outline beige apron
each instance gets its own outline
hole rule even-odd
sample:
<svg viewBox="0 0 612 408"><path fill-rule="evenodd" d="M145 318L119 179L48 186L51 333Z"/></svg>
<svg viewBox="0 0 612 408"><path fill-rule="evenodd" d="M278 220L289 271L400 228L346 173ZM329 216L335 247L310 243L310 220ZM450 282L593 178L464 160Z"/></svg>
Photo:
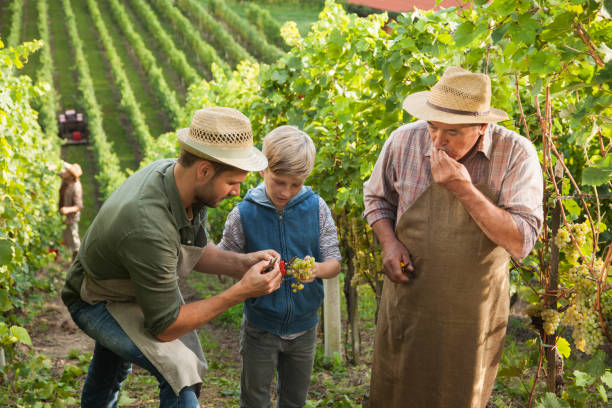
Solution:
<svg viewBox="0 0 612 408"><path fill-rule="evenodd" d="M135 301L134 291L131 281L120 279L96 280L85 275L81 289L81 299L91 304L106 300L108 310L128 336L166 380L178 396L181 389L187 386L198 385L197 390L198 396L203 376L208 368L196 331L193 331L176 340L168 342L160 342L144 328L144 316L140 307ZM177 266L177 274L180 278L184 278L190 273L200 257L204 248L182 245ZM183 296L180 303L184 304Z"/></svg>
<svg viewBox="0 0 612 408"><path fill-rule="evenodd" d="M370 408L433 408L437 407L460 408L485 408L493 387L503 347L509 309L508 276L508 253L485 236L460 202L448 191L434 182L401 217L396 228L397 237L410 251L416 275L410 284L396 284L385 277L377 326L370 398ZM479 190L491 200L491 190L485 185L478 185Z"/></svg>

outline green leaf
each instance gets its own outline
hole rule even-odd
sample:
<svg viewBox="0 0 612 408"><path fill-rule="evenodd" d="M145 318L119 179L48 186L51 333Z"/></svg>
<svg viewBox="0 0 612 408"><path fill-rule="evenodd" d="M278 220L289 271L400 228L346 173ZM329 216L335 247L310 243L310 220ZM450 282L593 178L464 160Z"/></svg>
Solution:
<svg viewBox="0 0 612 408"><path fill-rule="evenodd" d="M610 388L612 388L612 372L606 370L604 374L601 376L601 380L604 384Z"/></svg>
<svg viewBox="0 0 612 408"><path fill-rule="evenodd" d="M505 16L511 13L516 10L516 1L512 0L494 0L490 6L490 10L494 12L497 16Z"/></svg>
<svg viewBox="0 0 612 408"><path fill-rule="evenodd" d="M503 39L510 27L511 26L507 23L499 27L494 30L491 37L492 37L493 42L496 43Z"/></svg>
<svg viewBox="0 0 612 408"><path fill-rule="evenodd" d="M473 23L469 22L465 22L458 27L453 36L457 47L462 47L467 45L473 40L474 36L475 27Z"/></svg>
<svg viewBox="0 0 612 408"><path fill-rule="evenodd" d="M10 310L13 306L9 296L8 289L0 289L0 312L4 312Z"/></svg>
<svg viewBox="0 0 612 408"><path fill-rule="evenodd" d="M612 174L612 168L606 168L588 167L584 169L582 177L582 184L586 185L597 186L604 184L610 181L610 178Z"/></svg>
<svg viewBox="0 0 612 408"><path fill-rule="evenodd" d="M6 239L0 239L0 266L7 265L11 260L13 256L13 245L11 241Z"/></svg>
<svg viewBox="0 0 612 408"><path fill-rule="evenodd" d="M574 370L573 374L574 374L576 381L576 385L581 386L589 386L593 384L595 382L596 378L584 372L578 370Z"/></svg>
<svg viewBox="0 0 612 408"><path fill-rule="evenodd" d="M597 384L596 387L599 392L600 396L601 396L603 401L606 402L608 401L607 394L605 387L601 384Z"/></svg>
<svg viewBox="0 0 612 408"><path fill-rule="evenodd" d="M519 377L523 374L524 370L519 367L515 366L507 366L509 367L499 368L497 376L500 377Z"/></svg>
<svg viewBox="0 0 612 408"><path fill-rule="evenodd" d="M571 214L577 216L581 215L581 207L577 204L575 200L563 200L563 205L566 210Z"/></svg>
<svg viewBox="0 0 612 408"><path fill-rule="evenodd" d="M606 361L606 354L602 350L598 350L588 362L583 366L585 371L591 375L596 377L600 377L609 367Z"/></svg>
<svg viewBox="0 0 612 408"><path fill-rule="evenodd" d="M567 402L563 400L558 398L554 393L547 392L538 402L536 406L538 408L570 408L570 406Z"/></svg>
<svg viewBox="0 0 612 408"><path fill-rule="evenodd" d="M598 84L609 83L612 81L612 59L606 63L606 64L603 69L599 71L594 79L594 82Z"/></svg>
<svg viewBox="0 0 612 408"><path fill-rule="evenodd" d="M10 330L12 335L16 337L20 342L27 345L32 346L31 339L26 329L22 327L16 326L12 326Z"/></svg>
<svg viewBox="0 0 612 408"><path fill-rule="evenodd" d="M569 358L569 357L571 353L571 348L568 342L565 338L561 337L559 337L557 341L557 348L559 352L565 359Z"/></svg>

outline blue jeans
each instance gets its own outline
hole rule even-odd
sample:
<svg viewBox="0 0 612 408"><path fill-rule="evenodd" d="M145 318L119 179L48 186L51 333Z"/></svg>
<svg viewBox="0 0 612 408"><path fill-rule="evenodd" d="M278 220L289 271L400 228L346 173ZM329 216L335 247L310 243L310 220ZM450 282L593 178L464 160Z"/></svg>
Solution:
<svg viewBox="0 0 612 408"><path fill-rule="evenodd" d="M242 357L241 390L240 408L268 408L270 404L270 386L274 376L274 372L277 371L277 379L276 388L278 397L277 408L304 408L310 383L316 348L317 330L316 326L293 340L283 339L279 336L257 328L243 319L240 349Z"/></svg>
<svg viewBox="0 0 612 408"><path fill-rule="evenodd" d="M95 340L95 346L86 381L82 392L81 406L88 408L92 407L113 408L117 406L121 385L131 371L132 362L150 372L159 382L160 407L199 407L195 386L183 388L177 396L164 378L131 340L108 311L104 302L93 306L81 301L77 301L70 304L68 308L75 323L89 336Z"/></svg>

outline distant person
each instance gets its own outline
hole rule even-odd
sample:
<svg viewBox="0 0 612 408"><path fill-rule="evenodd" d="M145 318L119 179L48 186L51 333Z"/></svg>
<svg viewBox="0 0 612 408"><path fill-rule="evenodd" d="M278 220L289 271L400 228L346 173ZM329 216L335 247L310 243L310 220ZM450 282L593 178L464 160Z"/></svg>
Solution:
<svg viewBox="0 0 612 408"><path fill-rule="evenodd" d="M262 297L247 299L244 304L244 313L240 344L242 360L240 407L265 408L270 407L270 387L276 370L278 403L279 408L304 407L308 392L316 349L318 314L324 295L322 279L334 278L340 271L340 255L336 228L330 211L324 200L303 184L313 169L316 151L313 142L306 133L293 126L280 126L264 137L263 152L268 160L269 167L261 173L265 181L249 191L242 202L231 211L227 218L220 248L245 253L270 248L277 250L285 261L295 257L303 259L315 258L310 279L298 281L287 274L279 290Z"/></svg>
<svg viewBox="0 0 612 408"><path fill-rule="evenodd" d="M265 156L253 146L253 136L249 120L234 108L213 107L196 111L189 128L179 130L178 139L181 149L179 158L159 160L134 173L106 200L84 237L81 249L69 271L61 297L76 324L95 341L95 348L80 402L83 407L116 407L121 385L130 372L133 363L149 371L159 381L160 407L197 407L202 379L207 366L195 329L199 328L230 307L250 298L266 295L278 288L282 278L278 264L269 273L261 273L271 257L278 257L278 252L265 248L244 255L222 250L207 241L205 229L207 207L217 207L222 200L239 194L241 185L249 171L261 171L268 165ZM241 280L228 289L212 297L185 305L177 281L194 269L204 273L228 275Z"/></svg>
<svg viewBox="0 0 612 408"><path fill-rule="evenodd" d="M503 348L509 310L508 255L520 258L527 256L533 247L542 223L543 180L537 152L529 140L495 123L509 119L506 113L490 106L491 88L489 76L450 66L431 90L410 95L403 102L404 110L420 120L402 126L393 132L384 145L369 180L364 185L365 215L381 245L385 277L377 324L369 408L425 407L430 408L485 408L492 390Z"/></svg>
<svg viewBox="0 0 612 408"><path fill-rule="evenodd" d="M73 259L75 258L81 244L79 234L78 223L80 219L80 212L83 208L82 193L82 186L80 180L82 174L82 170L79 164L65 163L64 167L59 174L62 179L59 196L59 213L65 217L64 221L65 227L62 234L65 246L71 250Z"/></svg>

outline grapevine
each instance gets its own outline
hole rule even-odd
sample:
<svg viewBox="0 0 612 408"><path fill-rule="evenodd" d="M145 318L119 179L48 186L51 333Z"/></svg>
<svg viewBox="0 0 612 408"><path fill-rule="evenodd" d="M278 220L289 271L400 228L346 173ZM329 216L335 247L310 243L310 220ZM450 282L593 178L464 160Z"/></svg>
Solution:
<svg viewBox="0 0 612 408"><path fill-rule="evenodd" d="M544 329L547 334L554 334L559 321L572 328L572 335L576 348L588 354L593 354L604 342L603 328L596 307L596 300L598 288L598 281L603 270L603 262L598 257L593 259L589 256L582 258L579 253L591 254L597 249L593 244L593 239L591 235L592 228L588 222L582 223L569 223L558 231L554 238L554 242L565 256L566 263L564 276L569 302L567 309L562 314L552 310L555 314L542 311L540 315L544 321ZM612 309L611 298L607 292L603 292L601 301L602 315L609 316Z"/></svg>

